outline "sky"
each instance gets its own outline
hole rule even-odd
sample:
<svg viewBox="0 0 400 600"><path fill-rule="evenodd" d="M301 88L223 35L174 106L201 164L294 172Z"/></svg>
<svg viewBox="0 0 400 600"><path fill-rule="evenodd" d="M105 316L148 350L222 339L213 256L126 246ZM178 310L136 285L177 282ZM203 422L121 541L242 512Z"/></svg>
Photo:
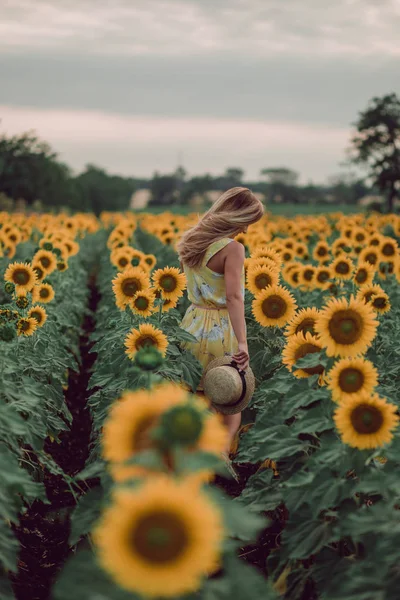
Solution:
<svg viewBox="0 0 400 600"><path fill-rule="evenodd" d="M373 96L400 91L400 0L250 0L0 0L0 133L14 134L33 129L57 151L60 158L78 172L89 162L117 174L144 177L173 171L179 163L192 175L205 173L220 174L228 167L242 167L247 180L258 179L261 168L286 166L300 173L300 181L320 183L347 169L343 165L357 116Z"/></svg>

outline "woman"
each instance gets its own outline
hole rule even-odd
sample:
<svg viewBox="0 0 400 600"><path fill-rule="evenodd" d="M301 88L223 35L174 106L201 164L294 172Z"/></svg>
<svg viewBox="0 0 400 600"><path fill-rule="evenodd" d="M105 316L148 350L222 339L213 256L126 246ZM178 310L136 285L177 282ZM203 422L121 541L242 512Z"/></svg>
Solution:
<svg viewBox="0 0 400 600"><path fill-rule="evenodd" d="M188 296L191 303L181 323L181 327L196 337L198 342L185 342L184 347L192 352L205 368L212 359L230 354L241 369L245 370L249 364L249 358L244 311L244 262L245 254L243 245L233 239L238 234L247 231L248 226L258 221L263 216L263 205L248 188L234 187L225 192L202 217L197 225L184 234L177 246L182 268L186 274ZM229 446L241 423L241 413L222 416L229 433ZM203 391L201 380L197 391Z"/></svg>

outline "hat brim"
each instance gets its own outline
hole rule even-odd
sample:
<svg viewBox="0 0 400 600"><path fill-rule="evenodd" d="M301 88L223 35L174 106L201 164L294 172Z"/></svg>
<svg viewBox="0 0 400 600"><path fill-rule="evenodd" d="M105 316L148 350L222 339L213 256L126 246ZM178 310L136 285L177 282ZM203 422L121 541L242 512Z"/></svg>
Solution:
<svg viewBox="0 0 400 600"><path fill-rule="evenodd" d="M212 369L217 367L230 365L232 362L232 357L226 354L225 356L214 359L205 367L203 374L203 386L205 395L210 401L214 409L218 411L219 413L228 415L242 412L248 405L254 393L255 387L255 378L252 370L249 366L244 373L245 383L246 381L246 391L244 396L240 401L233 404L221 404L213 402L210 396L212 394L207 394L207 386L206 377L208 372Z"/></svg>

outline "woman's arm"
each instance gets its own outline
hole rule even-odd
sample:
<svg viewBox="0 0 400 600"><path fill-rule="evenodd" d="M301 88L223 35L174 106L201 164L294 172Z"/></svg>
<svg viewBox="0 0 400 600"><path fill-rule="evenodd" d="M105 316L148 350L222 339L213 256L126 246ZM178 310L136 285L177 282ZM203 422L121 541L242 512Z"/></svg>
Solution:
<svg viewBox="0 0 400 600"><path fill-rule="evenodd" d="M244 370L249 366L249 358L246 333L246 328L244 312L244 301L242 291L242 273L245 255L243 245L235 241L227 246L227 254L224 265L224 271L226 290L226 299L227 307L231 323L238 342L239 347L238 351L233 357L240 367Z"/></svg>

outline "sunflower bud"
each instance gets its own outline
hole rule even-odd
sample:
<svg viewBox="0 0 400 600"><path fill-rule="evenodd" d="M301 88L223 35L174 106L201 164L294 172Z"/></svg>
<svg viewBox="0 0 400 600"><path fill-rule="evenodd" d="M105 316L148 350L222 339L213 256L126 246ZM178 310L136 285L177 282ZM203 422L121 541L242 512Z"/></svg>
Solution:
<svg viewBox="0 0 400 600"><path fill-rule="evenodd" d="M155 347L151 346L147 346L139 349L135 356L134 362L136 366L145 371L151 371L159 369L163 363L163 356Z"/></svg>
<svg viewBox="0 0 400 600"><path fill-rule="evenodd" d="M16 300L16 304L18 308L22 309L26 309L28 307L29 303L29 301L27 297L25 296L18 296Z"/></svg>
<svg viewBox="0 0 400 600"><path fill-rule="evenodd" d="M4 288L6 293L10 295L14 292L15 286L13 283L9 282L6 282Z"/></svg>
<svg viewBox="0 0 400 600"><path fill-rule="evenodd" d="M195 444L199 438L203 429L203 415L201 411L189 403L183 405L174 407L162 415L160 422L159 433L160 439L169 444L178 444L187 446Z"/></svg>
<svg viewBox="0 0 400 600"><path fill-rule="evenodd" d="M9 342L13 340L16 336L16 331L14 326L8 324L1 327L0 328L0 340L7 342Z"/></svg>

